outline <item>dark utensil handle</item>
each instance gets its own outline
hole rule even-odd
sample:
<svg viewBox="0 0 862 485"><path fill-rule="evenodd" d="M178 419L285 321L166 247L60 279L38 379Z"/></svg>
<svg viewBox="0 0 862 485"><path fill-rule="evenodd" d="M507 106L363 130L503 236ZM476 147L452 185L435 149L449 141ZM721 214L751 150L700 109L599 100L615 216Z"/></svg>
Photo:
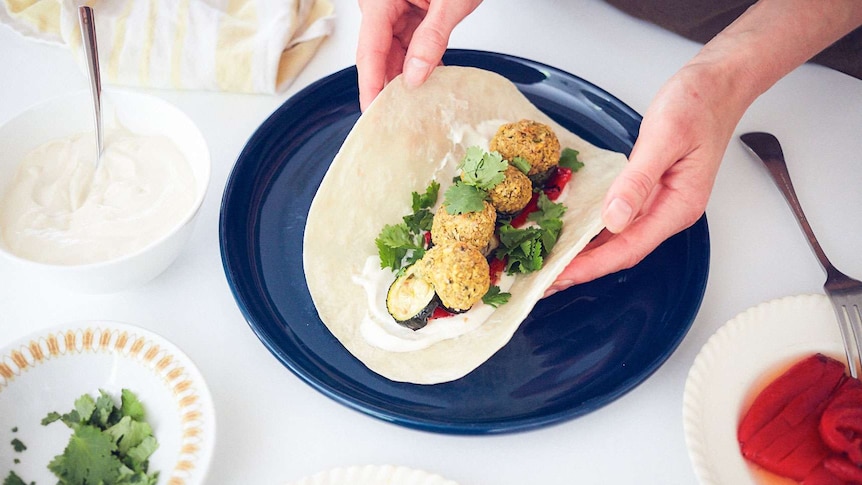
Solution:
<svg viewBox="0 0 862 485"><path fill-rule="evenodd" d="M776 138L770 133L746 133L740 137L744 144L754 152L762 161L792 210L810 245L816 256L829 276L836 270L821 247L804 213L793 186L780 144Z"/></svg>

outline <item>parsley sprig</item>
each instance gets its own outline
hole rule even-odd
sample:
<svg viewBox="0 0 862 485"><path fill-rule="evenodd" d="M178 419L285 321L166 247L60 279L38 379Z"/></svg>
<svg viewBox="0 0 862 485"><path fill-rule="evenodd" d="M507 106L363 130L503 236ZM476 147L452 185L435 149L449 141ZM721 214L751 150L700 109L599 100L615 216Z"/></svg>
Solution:
<svg viewBox="0 0 862 485"><path fill-rule="evenodd" d="M445 193L445 209L450 215L481 211L484 207L484 202L488 197L488 191L505 179L505 171L509 163L497 152L486 152L477 146L472 146L466 149L465 156L459 166L461 177L454 182Z"/></svg>
<svg viewBox="0 0 862 485"><path fill-rule="evenodd" d="M482 302L493 307L493 308L497 308L502 305L508 302L511 297L511 293L506 292L502 292L499 286L491 285L486 293L482 298Z"/></svg>
<svg viewBox="0 0 862 485"><path fill-rule="evenodd" d="M440 186L438 182L432 181L423 194L412 192L412 213L404 217L401 223L390 225L385 225L375 242L381 262L381 268L390 268L395 272L420 260L426 251L424 237L425 232L430 231L433 219L433 214L430 210L436 203Z"/></svg>
<svg viewBox="0 0 862 485"><path fill-rule="evenodd" d="M115 405L112 397L103 390L96 399L85 393L75 401L73 410L65 414L51 412L41 421L44 426L60 420L74 431L63 453L54 457L47 467L57 476L61 484L79 483L124 485L129 484L154 485L158 480L159 472L147 473L149 456L158 448L158 443L149 424L144 419L144 408L133 392L123 388L120 408Z"/></svg>
<svg viewBox="0 0 862 485"><path fill-rule="evenodd" d="M533 226L522 228L515 228L509 222L499 228L500 247L496 252L496 257L507 261L505 270L508 274L521 273L529 273L541 269L544 263L544 259L550 252L556 243L562 228L562 216L566 209L565 205L551 201L544 193L540 193L538 200L538 209L528 216L528 220L537 223Z"/></svg>
<svg viewBox="0 0 862 485"><path fill-rule="evenodd" d="M579 151L567 147L562 150L561 155L559 162L560 166L568 168L575 172L584 166L584 163L578 159Z"/></svg>

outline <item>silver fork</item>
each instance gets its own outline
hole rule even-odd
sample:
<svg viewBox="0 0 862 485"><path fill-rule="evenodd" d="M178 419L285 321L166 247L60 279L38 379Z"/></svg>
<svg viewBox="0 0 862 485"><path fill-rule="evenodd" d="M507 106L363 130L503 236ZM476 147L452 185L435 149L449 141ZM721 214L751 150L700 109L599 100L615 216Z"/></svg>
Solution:
<svg viewBox="0 0 862 485"><path fill-rule="evenodd" d="M788 172L781 147L777 139L769 133L755 132L742 135L741 140L764 164L793 211L812 248L827 276L824 288L833 305L840 329L851 377L858 377L862 363L862 288L862 282L849 277L835 268L829 260L817 240L799 203Z"/></svg>

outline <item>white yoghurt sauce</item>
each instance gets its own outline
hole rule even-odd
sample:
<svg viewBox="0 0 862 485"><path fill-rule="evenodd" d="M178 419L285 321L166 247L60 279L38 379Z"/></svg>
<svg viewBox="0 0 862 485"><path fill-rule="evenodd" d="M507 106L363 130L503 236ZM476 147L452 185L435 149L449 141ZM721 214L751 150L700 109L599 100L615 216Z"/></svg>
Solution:
<svg viewBox="0 0 862 485"><path fill-rule="evenodd" d="M363 288L367 297L368 312L362 317L360 332L364 339L372 346L392 352L408 352L424 349L438 342L459 337L480 327L491 315L495 310L492 306L479 302L466 312L448 317L431 320L425 327L415 331L399 325L387 311L385 302L388 289L394 279L394 273L389 269L381 269L379 256L373 255L367 259L360 274L354 274L351 279ZM460 145L464 148L478 146L487 150L491 138L505 121L499 120L489 120L475 127L461 124L452 125L449 136L454 145ZM440 161L432 178L441 184L440 198L457 172L457 166L461 160L454 160L452 151ZM509 291L516 277L502 273L497 285L504 292Z"/></svg>
<svg viewBox="0 0 862 485"><path fill-rule="evenodd" d="M134 134L123 128L107 130L98 170L95 165L96 150L94 133L83 133L51 141L33 150L24 158L0 205L0 235L8 249L19 257L42 263L73 265L101 262L132 254L166 235L186 217L193 208L196 192L195 179L190 166L175 143L169 137Z"/></svg>

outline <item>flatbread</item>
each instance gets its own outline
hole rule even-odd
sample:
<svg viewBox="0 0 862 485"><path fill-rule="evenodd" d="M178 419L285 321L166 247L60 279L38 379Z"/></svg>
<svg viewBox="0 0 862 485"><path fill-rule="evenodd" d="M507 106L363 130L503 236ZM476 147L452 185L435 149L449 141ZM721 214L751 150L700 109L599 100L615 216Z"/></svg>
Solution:
<svg viewBox="0 0 862 485"><path fill-rule="evenodd" d="M544 293L571 260L603 228L600 213L603 196L626 162L625 155L597 148L561 127L529 102L510 81L494 73L471 67L438 67L420 88L408 88L400 77L393 80L356 122L326 174L311 205L304 236L304 269L310 294L322 321L345 347L371 370L391 380L422 384L433 384L455 380L471 372L505 345ZM558 200L567 206L561 236L539 272L518 276L510 291L513 297L476 330L417 351L403 352L386 351L369 344L360 333L360 324L368 309L366 293L351 277L361 273L367 257L378 254L374 241L384 225L398 223L404 215L411 213L410 192L423 193L442 163L458 165L467 147L450 135L452 125L477 126L490 120L516 121L530 119L551 125L563 146L577 150L584 167L574 174L565 197Z"/></svg>

